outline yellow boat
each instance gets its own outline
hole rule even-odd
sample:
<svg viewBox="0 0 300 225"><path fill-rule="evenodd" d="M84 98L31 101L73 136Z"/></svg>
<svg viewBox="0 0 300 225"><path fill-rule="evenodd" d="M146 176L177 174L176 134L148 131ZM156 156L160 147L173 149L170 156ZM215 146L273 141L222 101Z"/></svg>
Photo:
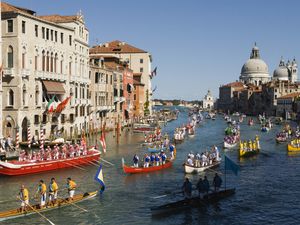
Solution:
<svg viewBox="0 0 300 225"><path fill-rule="evenodd" d="M251 141L251 139L248 143L246 142L241 142L240 140L239 157L249 157L258 154L260 149L259 137L257 135L255 139L256 140Z"/></svg>
<svg viewBox="0 0 300 225"><path fill-rule="evenodd" d="M293 142L292 140L290 144L288 144L287 149L289 152L293 152L300 151L300 147L298 147L292 144L294 144L294 140Z"/></svg>
<svg viewBox="0 0 300 225"><path fill-rule="evenodd" d="M67 199L62 198L58 198L57 203L53 206L48 206L48 208L46 208L40 209L38 205L32 205L27 207L27 211L25 212L21 212L20 208L0 212L0 222L6 220L20 217L24 216L28 216L32 214L43 212L71 205L78 202L92 198L96 196L97 195L97 191L93 191L95 192L91 192L82 194L74 195L73 199L72 201L68 201Z"/></svg>

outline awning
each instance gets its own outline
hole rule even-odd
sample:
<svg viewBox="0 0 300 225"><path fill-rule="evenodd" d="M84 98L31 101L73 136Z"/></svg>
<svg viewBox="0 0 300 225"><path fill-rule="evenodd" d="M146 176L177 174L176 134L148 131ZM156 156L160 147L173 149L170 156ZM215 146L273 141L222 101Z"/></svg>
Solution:
<svg viewBox="0 0 300 225"><path fill-rule="evenodd" d="M47 94L65 94L65 90L62 83L53 81L42 81L47 92Z"/></svg>

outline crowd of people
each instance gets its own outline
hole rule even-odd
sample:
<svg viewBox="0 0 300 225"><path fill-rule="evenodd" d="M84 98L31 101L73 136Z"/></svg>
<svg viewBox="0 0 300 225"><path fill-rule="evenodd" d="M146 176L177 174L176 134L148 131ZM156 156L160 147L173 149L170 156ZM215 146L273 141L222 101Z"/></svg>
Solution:
<svg viewBox="0 0 300 225"><path fill-rule="evenodd" d="M206 175L203 180L201 177L195 186L196 188L193 190L197 190L199 198L202 198L209 193L210 189L210 185ZM189 199L192 197L193 185L189 180L188 178L185 178L185 180L182 186L182 190L185 198L188 199ZM214 192L218 192L219 191L222 184L222 178L216 173L212 183L214 188Z"/></svg>
<svg viewBox="0 0 300 225"><path fill-rule="evenodd" d="M213 146L211 150L212 151L206 151L200 154L201 153L197 153L195 154L191 152L190 152L187 157L186 164L190 166L199 167L203 167L211 165L215 162L218 161L220 161L219 151L217 146Z"/></svg>
<svg viewBox="0 0 300 225"><path fill-rule="evenodd" d="M146 153L143 158L142 160L142 164L144 168L148 168L150 166L158 166L163 165L165 164L167 160L167 156L165 152L163 151L159 152L161 153L154 153L148 154ZM138 155L136 153L133 158L133 166L137 168L140 167L140 160ZM172 156L171 157L172 159Z"/></svg>
<svg viewBox="0 0 300 225"><path fill-rule="evenodd" d="M39 161L54 160L61 159L72 158L88 154L88 150L86 145L84 141L81 141L81 144L74 144L76 145L69 144L65 144L61 146L56 145L52 148L49 146L44 149L40 149L39 151L33 151L32 154L25 151L26 150L21 150L20 153L19 157L19 161Z"/></svg>
<svg viewBox="0 0 300 225"><path fill-rule="evenodd" d="M38 186L37 190L34 196L40 198L39 208L42 209L45 207L54 206L57 204L57 199L59 199L58 194L59 187L55 179L56 178L51 178L48 188L43 180L40 180ZM20 191L17 197L21 202L21 212L26 212L28 208L29 209L31 208L30 201L29 203L30 197L30 195L28 189L24 186L26 185L22 184L20 190ZM77 186L74 180L73 181L70 177L68 178L67 179L66 188L68 192L68 198L65 200L69 201L73 200L73 199L75 192L76 186ZM47 202L47 190L49 199Z"/></svg>

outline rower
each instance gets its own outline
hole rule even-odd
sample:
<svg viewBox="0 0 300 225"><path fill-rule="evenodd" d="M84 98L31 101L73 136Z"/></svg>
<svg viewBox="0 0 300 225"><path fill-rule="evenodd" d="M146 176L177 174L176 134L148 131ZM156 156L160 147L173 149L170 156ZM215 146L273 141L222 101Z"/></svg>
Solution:
<svg viewBox="0 0 300 225"><path fill-rule="evenodd" d="M139 158L137 154L135 154L133 158L134 167L138 168L138 166Z"/></svg>
<svg viewBox="0 0 300 225"><path fill-rule="evenodd" d="M160 160L160 158L158 154L155 154L155 165L158 166L159 166Z"/></svg>
<svg viewBox="0 0 300 225"><path fill-rule="evenodd" d="M29 193L27 188L25 188L24 184L22 184L20 189L19 196L18 196L21 201L21 210L22 214L25 210L26 213L26 208L28 207L26 207L29 203Z"/></svg>
<svg viewBox="0 0 300 225"><path fill-rule="evenodd" d="M73 195L74 197L76 187L76 183L69 177L68 179L67 177L67 187L69 195L68 201L73 200Z"/></svg>
<svg viewBox="0 0 300 225"><path fill-rule="evenodd" d="M162 165L164 165L166 161L167 157L165 153L163 152L161 155Z"/></svg>
<svg viewBox="0 0 300 225"><path fill-rule="evenodd" d="M216 172L214 179L213 178L213 183L215 191L216 192L218 192L221 186L222 182L221 176L220 178Z"/></svg>
<svg viewBox="0 0 300 225"><path fill-rule="evenodd" d="M189 166L194 166L193 161L190 156L188 156L187 163Z"/></svg>
<svg viewBox="0 0 300 225"><path fill-rule="evenodd" d="M203 182L204 187L204 191L207 195L208 194L210 186L209 183L208 179L207 181L207 176L205 176Z"/></svg>
<svg viewBox="0 0 300 225"><path fill-rule="evenodd" d="M148 168L149 167L150 157L146 154L145 153L144 164L144 168Z"/></svg>
<svg viewBox="0 0 300 225"><path fill-rule="evenodd" d="M41 209L45 206L46 202L46 192L47 188L46 185L43 180L40 180L38 188L38 191L37 191L40 195L40 209Z"/></svg>
<svg viewBox="0 0 300 225"><path fill-rule="evenodd" d="M185 182L183 184L182 189L185 199L190 199L192 194L192 184L187 177L186 179L185 177Z"/></svg>
<svg viewBox="0 0 300 225"><path fill-rule="evenodd" d="M171 156L171 160L175 159L174 158L174 153L175 147L172 143L169 147L169 149Z"/></svg>
<svg viewBox="0 0 300 225"><path fill-rule="evenodd" d="M49 203L53 205L55 205L57 198L58 186L55 180L55 178L51 178L51 180L49 186Z"/></svg>
<svg viewBox="0 0 300 225"><path fill-rule="evenodd" d="M205 191L205 186L202 178L200 178L197 184L198 194L199 194L199 198L203 198Z"/></svg>
<svg viewBox="0 0 300 225"><path fill-rule="evenodd" d="M152 153L151 152L150 161L152 166L154 166L155 159L155 155Z"/></svg>

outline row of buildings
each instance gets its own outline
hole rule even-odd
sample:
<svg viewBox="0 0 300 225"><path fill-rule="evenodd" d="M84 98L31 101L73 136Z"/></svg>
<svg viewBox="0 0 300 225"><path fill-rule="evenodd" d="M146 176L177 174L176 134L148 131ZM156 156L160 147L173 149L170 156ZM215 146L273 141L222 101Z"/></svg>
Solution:
<svg viewBox="0 0 300 225"><path fill-rule="evenodd" d="M293 114L296 115L300 109L296 108L300 93L300 84L297 80L298 76L298 67L295 58L286 62L281 57L278 68L274 70L272 78L270 77L267 64L260 58L260 51L256 44L251 50L250 58L242 67L239 80L219 87L218 109L224 112L241 112L250 115L267 114L265 115L272 116L289 117Z"/></svg>
<svg viewBox="0 0 300 225"><path fill-rule="evenodd" d="M152 57L150 53L121 41L114 41L96 46L90 47L89 42L89 31L85 24L84 18L80 11L77 15L67 16L55 15L39 16L32 10L1 2L0 49L2 80L0 87L0 117L2 121L0 131L0 137L15 137L18 130L21 141L26 141L30 135L38 139L42 130L46 137L66 137L71 138L78 135L83 131L99 129L105 124L107 128L115 128L116 124L124 124L129 123L151 113L151 67Z"/></svg>

